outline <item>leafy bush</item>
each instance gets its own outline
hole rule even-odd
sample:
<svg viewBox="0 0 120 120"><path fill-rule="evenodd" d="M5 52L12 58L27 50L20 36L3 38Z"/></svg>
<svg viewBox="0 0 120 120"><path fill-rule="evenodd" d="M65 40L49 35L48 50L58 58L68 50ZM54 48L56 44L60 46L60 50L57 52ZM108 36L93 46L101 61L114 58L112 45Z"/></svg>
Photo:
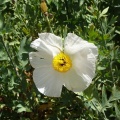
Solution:
<svg viewBox="0 0 120 120"><path fill-rule="evenodd" d="M120 64L120 41L119 43L120 35L120 2L112 0L60 0L62 1L54 0L47 0L48 9L49 17L49 21L41 11L40 6L40 0L21 0L19 1L15 0L9 1L11 0L0 0L0 118L3 120L40 120L41 119L56 120L120 120ZM39 93L34 84L32 78L32 73L33 69L30 64L28 58L28 53L33 50L30 48L30 44L34 39L38 37L38 33L46 32L50 32L49 22L54 34L65 37L68 32L73 32L85 39L95 44L99 49L99 54L98 58L96 71L96 75L92 82L91 86L82 93L78 93L76 94L64 88L62 94L60 98L53 98L47 97Z"/></svg>

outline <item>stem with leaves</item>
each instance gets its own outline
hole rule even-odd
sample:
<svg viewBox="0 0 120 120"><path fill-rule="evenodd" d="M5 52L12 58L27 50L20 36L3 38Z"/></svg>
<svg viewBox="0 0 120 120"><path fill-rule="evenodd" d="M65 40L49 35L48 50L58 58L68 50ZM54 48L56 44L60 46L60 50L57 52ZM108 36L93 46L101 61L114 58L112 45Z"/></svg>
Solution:
<svg viewBox="0 0 120 120"><path fill-rule="evenodd" d="M7 54L9 58L10 62L10 63L12 66L17 76L20 78L20 76L18 72L19 71L17 71L12 59L10 54L5 44L3 38L4 40L3 36L0 36L0 39Z"/></svg>
<svg viewBox="0 0 120 120"><path fill-rule="evenodd" d="M53 33L52 26L51 28L49 17L48 19L48 15L47 14L46 18L48 25L49 28L51 33Z"/></svg>

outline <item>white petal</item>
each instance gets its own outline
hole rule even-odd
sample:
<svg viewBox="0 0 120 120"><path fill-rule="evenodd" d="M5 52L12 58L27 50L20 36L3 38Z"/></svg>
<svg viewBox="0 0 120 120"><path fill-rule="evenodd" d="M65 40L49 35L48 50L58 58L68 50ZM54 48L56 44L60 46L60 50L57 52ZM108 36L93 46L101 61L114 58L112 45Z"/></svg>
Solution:
<svg viewBox="0 0 120 120"><path fill-rule="evenodd" d="M33 52L29 53L29 59L32 66L34 68L47 67L51 65L52 63L52 56L51 56L45 52L41 51L37 52Z"/></svg>
<svg viewBox="0 0 120 120"><path fill-rule="evenodd" d="M47 52L48 54L52 55L52 51L51 53L50 49L49 45L48 47L46 43L39 38L35 40L31 43L31 45L30 46L35 49L39 51Z"/></svg>
<svg viewBox="0 0 120 120"><path fill-rule="evenodd" d="M51 33L41 33L40 35L39 33L39 38L34 41L31 43L31 47L39 51L42 50L49 53L49 54L53 54L51 55L56 56L56 54L58 54L62 49L62 38L59 37Z"/></svg>
<svg viewBox="0 0 120 120"><path fill-rule="evenodd" d="M95 49L93 50L87 47L83 49L72 56L73 58L73 62L72 60L73 66L73 67L79 76L80 75L83 79L84 81L88 81L90 84L95 75L95 68L97 53L97 49Z"/></svg>
<svg viewBox="0 0 120 120"><path fill-rule="evenodd" d="M54 97L60 97L63 83L62 84L62 80L61 76L58 75L56 71L53 70L52 66L50 67L46 67L48 68L42 67L39 69L35 69L33 73L33 79L35 83L36 86L41 93L47 96Z"/></svg>
<svg viewBox="0 0 120 120"><path fill-rule="evenodd" d="M70 69L69 71L65 73L64 77L65 79L64 80L64 84L66 88L74 92L80 92L84 90L89 86L90 82L85 80L83 80L83 78L77 74L75 70L74 69Z"/></svg>
<svg viewBox="0 0 120 120"><path fill-rule="evenodd" d="M51 33L39 33L39 38L45 42L46 44L51 45L55 47L57 47L62 50L62 38Z"/></svg>
<svg viewBox="0 0 120 120"><path fill-rule="evenodd" d="M65 48L64 49L67 54L74 54L79 51L87 47L94 49L98 48L94 45L95 44L89 43L76 35L72 33L68 33L68 34L65 40ZM93 53L96 54L98 53Z"/></svg>

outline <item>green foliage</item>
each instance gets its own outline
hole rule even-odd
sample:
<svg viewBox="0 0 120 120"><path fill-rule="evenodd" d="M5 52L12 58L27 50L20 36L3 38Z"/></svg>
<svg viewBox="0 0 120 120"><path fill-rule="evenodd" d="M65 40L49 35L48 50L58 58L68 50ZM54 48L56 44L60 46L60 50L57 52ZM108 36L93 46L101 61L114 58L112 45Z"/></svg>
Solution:
<svg viewBox="0 0 120 120"><path fill-rule="evenodd" d="M31 41L38 37L38 33L45 32L50 32L50 27L48 23L48 19L43 15L40 9L40 0L0 0L0 119L3 120L42 120L46 119L51 120L94 120L120 120L120 41L119 43L120 35L120 2L117 0L74 0L46 0L49 10L49 22L54 33L55 34L60 36L65 37L68 32L73 32L85 39L97 45L99 49L99 53L96 70L96 75L92 83L89 88L82 93L74 93L64 88L62 94L60 98L53 98L47 97L39 93L34 84L32 78L32 73L33 69L30 65L28 57L28 53L33 50L30 47Z"/></svg>

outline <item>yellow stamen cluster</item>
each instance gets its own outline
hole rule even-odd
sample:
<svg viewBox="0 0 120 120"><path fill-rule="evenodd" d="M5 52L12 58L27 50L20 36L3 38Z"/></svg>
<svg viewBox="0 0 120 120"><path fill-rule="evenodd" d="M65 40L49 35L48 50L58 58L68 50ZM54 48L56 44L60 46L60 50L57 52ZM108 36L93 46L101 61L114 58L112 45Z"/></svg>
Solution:
<svg viewBox="0 0 120 120"><path fill-rule="evenodd" d="M53 68L58 71L61 72L67 72L72 66L72 62L69 56L65 54L62 52L61 52L53 58Z"/></svg>

